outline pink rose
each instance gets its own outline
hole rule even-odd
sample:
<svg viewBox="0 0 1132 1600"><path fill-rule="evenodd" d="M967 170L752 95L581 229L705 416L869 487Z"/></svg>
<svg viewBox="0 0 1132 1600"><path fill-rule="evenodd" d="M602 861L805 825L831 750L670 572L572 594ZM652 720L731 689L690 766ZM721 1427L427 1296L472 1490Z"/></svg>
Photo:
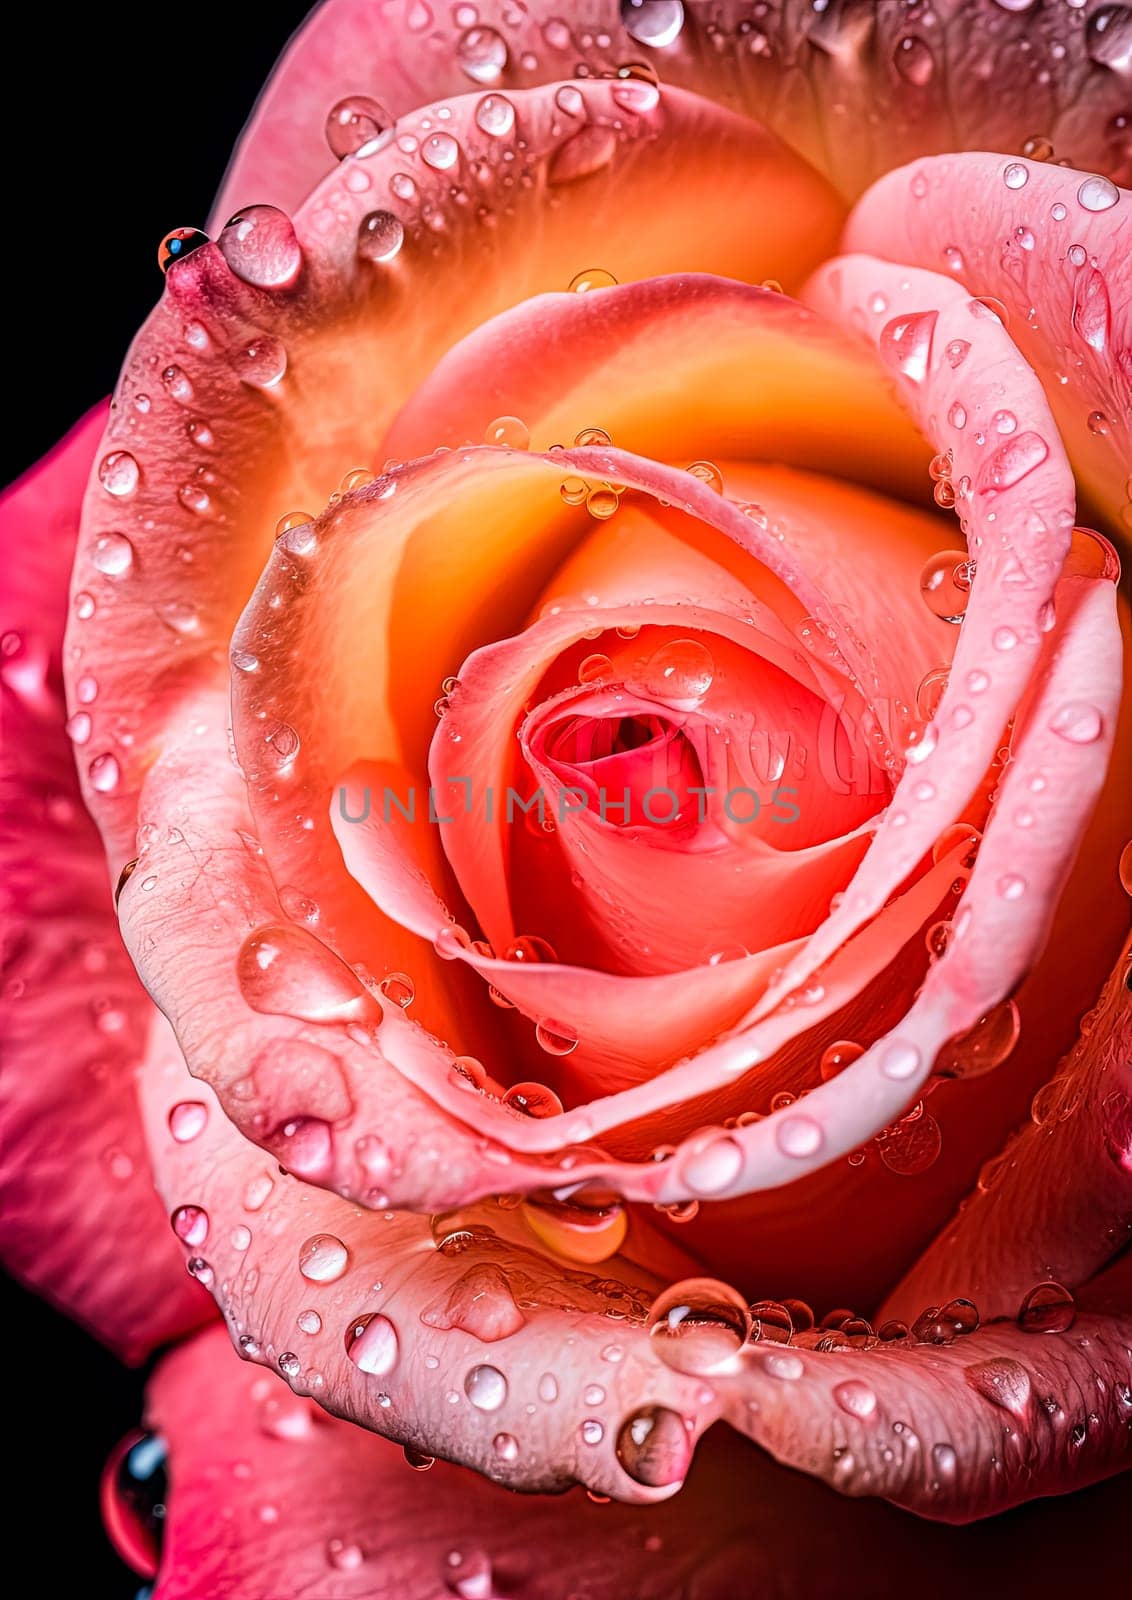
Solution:
<svg viewBox="0 0 1132 1600"><path fill-rule="evenodd" d="M886 1593L976 1569L988 1588L1050 1580L1049 1511L1039 1538L943 1531L1128 1467L1132 1392L1132 1035L1128 999L1128 721L1114 546L1132 527L1129 160L1122 96L1132 11L996 0L917 6L644 3L431 5L327 0L286 51L235 155L210 230L164 241L165 293L133 344L116 393L8 493L4 660L13 823L3 845L14 910L2 1162L8 1263L132 1360L222 1314L167 1357L152 1383L152 1420L172 1446L173 1490L158 1595L564 1596ZM1117 1559L1115 1496L1101 1489L1066 1512L1088 1522L1098 1562ZM155 1558L108 1494L111 1522L141 1569ZM579 1485L618 1506L503 1496Z"/></svg>

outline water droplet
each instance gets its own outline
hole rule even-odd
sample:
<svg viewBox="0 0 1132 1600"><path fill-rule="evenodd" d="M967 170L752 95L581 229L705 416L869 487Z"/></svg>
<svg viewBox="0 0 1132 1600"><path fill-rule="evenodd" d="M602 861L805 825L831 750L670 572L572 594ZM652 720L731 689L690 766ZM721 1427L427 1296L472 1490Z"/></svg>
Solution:
<svg viewBox="0 0 1132 1600"><path fill-rule="evenodd" d="M173 229L163 237L159 245L157 254L158 264L163 274L168 272L174 264L209 242L209 236L202 231L191 227Z"/></svg>
<svg viewBox="0 0 1132 1600"><path fill-rule="evenodd" d="M910 1043L898 1040L892 1040L883 1049L880 1060L880 1069L883 1075L897 1081L909 1078L916 1074L921 1064L921 1056L918 1047Z"/></svg>
<svg viewBox="0 0 1132 1600"><path fill-rule="evenodd" d="M932 51L923 39L915 35L906 35L898 40L893 51L893 61L900 76L915 87L922 88L928 85L934 75L935 61Z"/></svg>
<svg viewBox="0 0 1132 1600"><path fill-rule="evenodd" d="M374 1010L373 1002L348 966L319 940L300 927L269 924L252 932L242 944L235 964L242 997L252 1009L265 1014L287 1015L311 1022L355 1020Z"/></svg>
<svg viewBox="0 0 1132 1600"><path fill-rule="evenodd" d="M666 48L678 38L684 25L685 16L682 0L621 0L620 11L622 25L632 38L641 44L654 49Z"/></svg>
<svg viewBox="0 0 1132 1600"><path fill-rule="evenodd" d="M126 575L132 567L134 556L133 546L125 535L115 532L110 532L97 538L92 556L92 561L97 570L107 576L118 577Z"/></svg>
<svg viewBox="0 0 1132 1600"><path fill-rule="evenodd" d="M661 1292L650 1307L647 1325L653 1348L665 1364L680 1372L695 1375L708 1375L728 1365L746 1342L751 1332L750 1313L741 1296L727 1284L708 1278L697 1278L680 1282Z"/></svg>
<svg viewBox="0 0 1132 1600"><path fill-rule="evenodd" d="M1020 1030L1020 1014L1017 1004L1010 998L991 1009L968 1031L948 1041L937 1058L934 1069L937 1076L956 1078L974 1078L993 1069L1009 1056L1015 1046Z"/></svg>
<svg viewBox="0 0 1132 1600"><path fill-rule="evenodd" d="M138 465L132 454L123 450L117 450L109 453L100 460L98 471L99 481L106 492L116 497L127 497L136 491L141 476Z"/></svg>
<svg viewBox="0 0 1132 1600"><path fill-rule="evenodd" d="M595 267L580 272L573 277L567 287L568 292L584 293L617 286L618 280L606 270Z"/></svg>
<svg viewBox="0 0 1132 1600"><path fill-rule="evenodd" d="M402 247L404 239L404 228L399 218L387 210L376 210L365 216L358 227L357 246L358 253L363 259L376 263L386 262L394 258Z"/></svg>
<svg viewBox="0 0 1132 1600"><path fill-rule="evenodd" d="M530 446L530 433L525 423L517 417L506 415L497 418L488 424L484 434L484 444L506 447L526 451Z"/></svg>
<svg viewBox="0 0 1132 1600"><path fill-rule="evenodd" d="M456 57L459 65L467 77L480 84L490 84L498 81L508 63L508 50L504 39L493 27L473 27L461 36L456 45Z"/></svg>
<svg viewBox="0 0 1132 1600"><path fill-rule="evenodd" d="M199 1136L206 1126L208 1119L208 1108L205 1103L198 1101L184 1101L173 1106L168 1115L168 1125L172 1138L179 1143L187 1143Z"/></svg>
<svg viewBox="0 0 1132 1600"><path fill-rule="evenodd" d="M1102 212L1116 205L1120 197L1119 188L1106 177L1098 175L1091 175L1082 182L1077 191L1077 200L1081 207L1090 212Z"/></svg>
<svg viewBox="0 0 1132 1600"><path fill-rule="evenodd" d="M331 1538L326 1544L326 1557L328 1565L336 1571L354 1571L361 1567L365 1559L363 1551L359 1545L336 1538Z"/></svg>
<svg viewBox="0 0 1132 1600"><path fill-rule="evenodd" d="M267 389L273 387L281 381L287 369L287 357L285 348L281 341L268 335L258 335L237 348L231 358L232 367L238 377L249 386Z"/></svg>
<svg viewBox="0 0 1132 1600"><path fill-rule="evenodd" d="M736 1140L726 1135L719 1135L686 1155L681 1164L682 1177L689 1188L699 1195L712 1195L728 1188L741 1172L744 1162L743 1148Z"/></svg>
<svg viewBox="0 0 1132 1600"><path fill-rule="evenodd" d="M322 1320L319 1314L310 1308L300 1312L296 1320L298 1328L303 1332L309 1335L314 1335L321 1331L322 1325Z"/></svg>
<svg viewBox="0 0 1132 1600"><path fill-rule="evenodd" d="M764 1370L771 1376L781 1381L793 1382L803 1378L805 1368L801 1358L791 1352L773 1352L764 1356L762 1362Z"/></svg>
<svg viewBox="0 0 1132 1600"><path fill-rule="evenodd" d="M665 1407L649 1406L639 1410L628 1417L619 1430L615 1447L617 1459L625 1473L636 1482L649 1487L664 1487L684 1480L691 1460L691 1435L683 1417Z"/></svg>
<svg viewBox="0 0 1132 1600"><path fill-rule="evenodd" d="M328 144L335 157L340 160L363 153L370 153L368 147L372 146L386 130L392 127L394 119L386 109L373 99L362 95L353 95L338 101L327 115L325 132Z"/></svg>
<svg viewBox="0 0 1132 1600"><path fill-rule="evenodd" d="M862 1420L869 1418L875 1413L877 1406L877 1397L874 1391L861 1380L848 1380L835 1386L833 1390L833 1397L840 1408L848 1414Z"/></svg>
<svg viewBox="0 0 1132 1600"><path fill-rule="evenodd" d="M1065 703L1056 713L1049 723L1051 730L1070 743L1085 744L1094 742L1100 737L1103 730L1103 721L1100 711L1094 706L1081 700Z"/></svg>
<svg viewBox="0 0 1132 1600"><path fill-rule="evenodd" d="M505 1433L499 1433L493 1439L492 1444L494 1453L500 1460L511 1463L518 1459L519 1451L518 1441L512 1435Z"/></svg>
<svg viewBox="0 0 1132 1600"><path fill-rule="evenodd" d="M563 1114L563 1104L553 1090L538 1082L523 1082L509 1088L503 1096L503 1103L529 1117L539 1119Z"/></svg>
<svg viewBox="0 0 1132 1600"><path fill-rule="evenodd" d="M551 1373L544 1373L539 1380L537 1393L540 1400L545 1404L552 1404L557 1400L559 1392L557 1381Z"/></svg>
<svg viewBox="0 0 1132 1600"><path fill-rule="evenodd" d="M1008 189L1017 190L1025 186L1029 180L1029 169L1021 162L1011 162L1005 168L1003 174L1003 180Z"/></svg>
<svg viewBox="0 0 1132 1600"><path fill-rule="evenodd" d="M583 1442L592 1447L600 1443L604 1437L604 1427L598 1419L589 1418L582 1421L579 1429Z"/></svg>
<svg viewBox="0 0 1132 1600"><path fill-rule="evenodd" d="M412 979L406 974L394 972L382 979L379 986L382 994L394 1004L405 1010L415 999L415 986Z"/></svg>
<svg viewBox="0 0 1132 1600"><path fill-rule="evenodd" d="M1076 1318L1076 1306L1071 1292L1057 1281L1049 1280L1035 1286L1026 1295L1019 1310L1018 1323L1022 1331L1039 1334L1063 1334L1071 1328Z"/></svg>
<svg viewBox="0 0 1132 1600"><path fill-rule="evenodd" d="M1031 1378L1026 1368L1013 1359L1004 1357L992 1359L966 1367L964 1373L965 1381L976 1392L995 1405L1022 1419L1027 1413L1031 1396Z"/></svg>
<svg viewBox="0 0 1132 1600"><path fill-rule="evenodd" d="M648 662L643 675L643 686L648 696L682 712L698 708L710 689L714 679L715 663L709 650L695 639L685 638L664 644Z"/></svg>
<svg viewBox="0 0 1132 1600"><path fill-rule="evenodd" d="M172 1227L177 1237L185 1244L193 1248L198 1248L205 1243L209 1232L209 1216L203 1208L193 1205L182 1205L173 1212L171 1218Z"/></svg>
<svg viewBox="0 0 1132 1600"><path fill-rule="evenodd" d="M862 1056L865 1051L861 1045L852 1041L842 1040L835 1042L826 1048L821 1057L819 1064L819 1070L822 1081L829 1081Z"/></svg>
<svg viewBox="0 0 1132 1600"><path fill-rule="evenodd" d="M430 135L424 142L420 156L427 166L437 171L447 171L454 167L458 159L460 151L457 141L447 133L440 132Z"/></svg>
<svg viewBox="0 0 1132 1600"><path fill-rule="evenodd" d="M491 1600L495 1592L495 1587L491 1561L484 1552L476 1550L466 1553L454 1550L448 1553L444 1565L444 1576L447 1589L461 1600Z"/></svg>
<svg viewBox="0 0 1132 1600"><path fill-rule="evenodd" d="M878 343L879 352L885 361L913 382L922 382L926 375L930 361L934 331L938 318L938 312L930 311L898 316L889 321L881 330Z"/></svg>
<svg viewBox="0 0 1132 1600"><path fill-rule="evenodd" d="M877 1149L884 1167L900 1176L913 1176L928 1170L940 1156L942 1136L938 1122L930 1114L922 1113L913 1120L901 1122L886 1130L884 1140L877 1140Z"/></svg>
<svg viewBox="0 0 1132 1600"><path fill-rule="evenodd" d="M473 1406L485 1412L493 1412L499 1409L507 1399L508 1385L505 1376L494 1366L483 1364L472 1367L464 1379L464 1391Z"/></svg>
<svg viewBox="0 0 1132 1600"><path fill-rule="evenodd" d="M111 753L103 753L93 759L88 766L88 776L91 786L96 792L105 794L115 790L120 780L120 766L115 756Z"/></svg>
<svg viewBox="0 0 1132 1600"><path fill-rule="evenodd" d="M302 266L302 253L290 218L282 211L271 205L253 205L235 214L226 225L218 239L218 246L233 273L243 281L258 289L282 289L294 283Z"/></svg>
<svg viewBox="0 0 1132 1600"><path fill-rule="evenodd" d="M349 1265L349 1253L344 1243L332 1234L317 1234L304 1241L299 1253L299 1271L304 1278L313 1283L331 1283L342 1277Z"/></svg>
<svg viewBox="0 0 1132 1600"><path fill-rule="evenodd" d="M961 622L967 609L967 601L971 596L971 565L964 550L940 550L939 554L930 556L919 575L919 589L929 611L943 622Z"/></svg>
<svg viewBox="0 0 1132 1600"><path fill-rule="evenodd" d="M791 1114L780 1121L776 1131L776 1139L779 1149L787 1156L800 1159L812 1157L820 1151L824 1143L824 1133L819 1123L811 1117Z"/></svg>
<svg viewBox="0 0 1132 1600"><path fill-rule="evenodd" d="M549 1054L556 1056L564 1056L570 1054L577 1048L579 1041L577 1036L560 1023L544 1022L536 1024L535 1035L536 1041L541 1048Z"/></svg>
<svg viewBox="0 0 1132 1600"><path fill-rule="evenodd" d="M1048 453L1047 442L1035 432L1028 431L1016 435L1000 446L983 466L980 472L980 488L1003 489L1010 488L1046 460Z"/></svg>
<svg viewBox="0 0 1132 1600"><path fill-rule="evenodd" d="M717 493L724 494L724 481L720 470L713 462L706 460L696 460L689 464L686 471Z"/></svg>
<svg viewBox="0 0 1132 1600"><path fill-rule="evenodd" d="M345 1347L350 1360L360 1370L368 1375L383 1376L393 1370L399 1358L399 1342L394 1324L386 1317L378 1313L369 1313L353 1319L345 1334Z"/></svg>

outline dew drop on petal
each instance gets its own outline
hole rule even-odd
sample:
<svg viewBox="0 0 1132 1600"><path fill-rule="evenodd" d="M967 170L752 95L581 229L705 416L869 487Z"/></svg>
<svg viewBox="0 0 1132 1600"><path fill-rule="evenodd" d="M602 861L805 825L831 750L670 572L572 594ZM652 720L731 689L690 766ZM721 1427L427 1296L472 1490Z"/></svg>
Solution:
<svg viewBox="0 0 1132 1600"><path fill-rule="evenodd" d="M992 1070L1011 1054L1020 1033L1020 1012L1015 1000L1006 999L987 1012L970 1030L946 1042L933 1067L937 1077L972 1078Z"/></svg>
<svg viewBox="0 0 1132 1600"><path fill-rule="evenodd" d="M197 1101L184 1101L173 1106L168 1115L168 1124L171 1135L177 1143L186 1143L192 1141L204 1130L208 1120L208 1108L205 1103Z"/></svg>
<svg viewBox="0 0 1132 1600"><path fill-rule="evenodd" d="M647 1487L664 1487L682 1481L686 1475L691 1457L691 1435L683 1417L666 1407L648 1406L637 1411L627 1418L618 1432L615 1451L618 1462L632 1480Z"/></svg>
<svg viewBox="0 0 1132 1600"><path fill-rule="evenodd" d="M493 27L479 26L468 29L457 41L456 50L457 62L466 76L476 83L485 85L497 82L508 64L508 50L505 40Z"/></svg>
<svg viewBox="0 0 1132 1600"><path fill-rule="evenodd" d="M1071 1292L1057 1281L1049 1280L1035 1286L1025 1296L1018 1312L1018 1324L1024 1332L1039 1334L1063 1334L1071 1328L1076 1318L1076 1306Z"/></svg>
<svg viewBox="0 0 1132 1600"><path fill-rule="evenodd" d="M281 289L293 284L302 266L302 252L289 217L275 206L254 205L234 214L219 236L218 245L233 273L243 281L255 287L265 289Z"/></svg>
<svg viewBox="0 0 1132 1600"><path fill-rule="evenodd" d="M318 1234L308 1238L303 1244L299 1253L299 1271L306 1280L313 1283L331 1283L342 1277L349 1264L349 1252L340 1238L329 1234Z"/></svg>
<svg viewBox="0 0 1132 1600"><path fill-rule="evenodd" d="M209 1233L209 1218L206 1210L194 1205L184 1205L179 1207L172 1213L171 1222L176 1236L186 1245L197 1249L205 1243Z"/></svg>
<svg viewBox="0 0 1132 1600"><path fill-rule="evenodd" d="M116 532L108 532L96 540L92 558L93 565L104 575L117 578L124 576L129 572L133 564L134 552L131 541L123 534Z"/></svg>
<svg viewBox="0 0 1132 1600"><path fill-rule="evenodd" d="M860 1380L850 1379L835 1386L833 1390L833 1398L841 1410L854 1417L864 1420L872 1416L877 1409L877 1395L867 1384Z"/></svg>
<svg viewBox="0 0 1132 1600"><path fill-rule="evenodd" d="M828 1081L839 1074L864 1054L864 1049L860 1044L853 1041L841 1040L833 1043L824 1050L819 1063L819 1070L822 1081Z"/></svg>
<svg viewBox="0 0 1132 1600"><path fill-rule="evenodd" d="M1116 185L1108 178L1100 175L1090 175L1080 185L1077 192L1077 201L1084 210L1095 213L1105 211L1116 205L1120 198L1120 192Z"/></svg>
<svg viewBox="0 0 1132 1600"><path fill-rule="evenodd" d="M140 478L138 463L132 454L123 450L116 450L109 453L101 459L98 469L99 481L106 492L116 497L122 498L131 495L137 488Z"/></svg>
<svg viewBox="0 0 1132 1600"><path fill-rule="evenodd" d="M824 1134L820 1125L814 1118L800 1115L790 1115L779 1121L776 1132L776 1141L783 1154L800 1159L812 1157L820 1151L824 1142Z"/></svg>
<svg viewBox="0 0 1132 1600"><path fill-rule="evenodd" d="M711 1195L728 1188L741 1172L744 1162L743 1147L729 1135L721 1134L696 1148L681 1161L681 1174L686 1184L696 1195Z"/></svg>
<svg viewBox="0 0 1132 1600"><path fill-rule="evenodd" d="M640 44L656 49L663 49L676 41L683 29L685 17L682 0L621 0L620 11L622 24L628 34Z"/></svg>
<svg viewBox="0 0 1132 1600"><path fill-rule="evenodd" d="M464 1391L473 1406L482 1411L491 1412L498 1410L507 1399L508 1385L505 1377L496 1367L486 1364L473 1366L464 1379Z"/></svg>
<svg viewBox="0 0 1132 1600"><path fill-rule="evenodd" d="M515 113L513 103L503 95L491 94L482 98L478 103L475 114L475 121L478 128L492 137L501 138L510 133L515 123Z"/></svg>
<svg viewBox="0 0 1132 1600"><path fill-rule="evenodd" d="M617 286L618 280L605 269L594 267L577 273L567 286L568 292L583 293Z"/></svg>
<svg viewBox="0 0 1132 1600"><path fill-rule="evenodd" d="M650 1307L647 1323L652 1348L664 1363L678 1371L693 1375L708 1375L727 1365L747 1341L751 1331L751 1318L747 1305L735 1289L709 1277L682 1281L662 1291Z"/></svg>
<svg viewBox="0 0 1132 1600"><path fill-rule="evenodd" d="M882 329L879 337L878 348L883 360L913 382L922 382L926 375L931 358L932 342L939 312L933 311L901 315L890 320Z"/></svg>
<svg viewBox="0 0 1132 1600"><path fill-rule="evenodd" d="M404 228L399 218L387 210L376 210L365 216L358 227L357 252L363 259L376 263L386 262L394 258L403 246Z"/></svg>
<svg viewBox="0 0 1132 1600"><path fill-rule="evenodd" d="M396 1366L400 1354L398 1337L393 1322L379 1313L371 1313L355 1318L348 1327L345 1337L345 1347L350 1360L360 1371L373 1376L384 1376Z"/></svg>
<svg viewBox="0 0 1132 1600"><path fill-rule="evenodd" d="M352 95L338 101L326 116L325 133L329 147L338 160L356 155L375 143L384 132L392 126L395 120L388 111L372 98L361 95Z"/></svg>
<svg viewBox="0 0 1132 1600"><path fill-rule="evenodd" d="M1065 704L1055 713L1049 724L1052 731L1070 743L1079 744L1093 743L1100 737L1103 730L1103 720L1100 712L1095 706L1083 701L1073 701Z"/></svg>

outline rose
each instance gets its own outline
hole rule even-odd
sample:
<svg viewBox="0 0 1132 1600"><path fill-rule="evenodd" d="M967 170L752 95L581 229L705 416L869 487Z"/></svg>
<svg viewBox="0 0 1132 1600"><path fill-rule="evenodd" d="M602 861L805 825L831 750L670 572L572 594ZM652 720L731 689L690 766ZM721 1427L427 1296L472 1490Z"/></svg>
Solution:
<svg viewBox="0 0 1132 1600"><path fill-rule="evenodd" d="M642 7L623 24L659 70L560 84L562 37L593 75L625 66L625 38L530 16L454 22L430 83L399 28L376 33L393 111L478 84L386 135L375 103L336 103L345 63L373 53L373 10L330 5L317 15L270 88L228 183L217 244L172 239L165 295L130 356L105 438L99 412L8 499L19 559L5 673L16 693L18 791L35 799L11 848L28 935L17 951L11 1090L9 1252L16 1267L135 1353L202 1317L148 1193L149 1162L192 1274L219 1298L241 1349L334 1412L528 1490L583 1480L598 1494L648 1503L678 1488L696 1435L722 1414L784 1461L933 1517L957 1521L1104 1476L1124 1459L1128 1284L1110 1267L1128 1228L1129 1122L1119 968L1078 1052L1053 1072L1120 941L1116 780L1093 812L1118 731L1119 646L1109 546L1074 524L1071 471L1118 532L1128 454L1120 240L1127 201L1104 176L1013 156L1026 132L999 103L969 139L906 130L948 65L898 28L892 148L845 148L835 176L849 193L915 148L992 142L1008 154L924 158L881 179L857 204L834 262L841 205L811 165L712 100L727 65L764 55L751 29L722 36L673 5ZM373 1572L374 1523L348 1496L299 1507L315 1461L371 1460L365 1434L326 1428L271 1387L256 1397L269 1433L314 1441L279 1477L312 1572ZM72 596L68 732L111 865L127 947L176 1040L126 978L54 709L63 556L42 534L47 511L68 524L92 460ZM1093 12L1072 25L1058 83L1093 72L1087 127L1067 112L1078 161L1116 172L1097 130L1122 19ZM229 1383L212 1333L172 1362L154 1397L163 1427L198 1473L193 1417L201 1382ZM173 1583L190 1583L209 1530L205 1479L174 1497ZM555 795L553 838L485 810L519 776ZM256 1592L301 1584L292 1559L244 1539L231 1558ZM927 1243L1038 1088L1033 1120L952 1227ZM51 1176L62 1114L100 1174L95 1190ZM323 169L306 123L327 109L339 168L289 220L265 201L296 205ZM801 1294L915 1322L908 1338L840 1313L811 1330ZM734 808L796 778L796 834ZM803 53L859 41L860 14L814 22ZM937 503L960 508L975 577L923 491L932 450ZM531 301L600 259L623 284ZM710 1461L685 1495L687 1560L715 1480ZM121 1280L124 1203L153 1273ZM452 1513L492 1529L499 1512L461 1480ZM444 1571L467 1594L491 1588L476 1550ZM466 907L492 945L454 930L437 894ZM718 1545L750 1533L740 1512L699 1529ZM781 131L813 155L808 119L778 107ZM710 1558L702 1592L733 1592L735 1567ZM739 201L777 221L769 243L736 220ZM403 814L431 782L448 823ZM989 6L976 21L1016 39L1029 24ZM233 1457L258 1457L247 1418L231 1423ZM804 303L743 284L773 271ZM676 795L675 823L649 815L651 791ZM127 1077L141 1054L142 1138ZM401 797L359 823L365 791ZM755 75L746 106L767 112L766 81ZM626 826L600 813L628 789ZM436 734L428 709L454 672ZM484 979L519 1015L484 1005ZM888 1529L860 1514L849 1538Z"/></svg>

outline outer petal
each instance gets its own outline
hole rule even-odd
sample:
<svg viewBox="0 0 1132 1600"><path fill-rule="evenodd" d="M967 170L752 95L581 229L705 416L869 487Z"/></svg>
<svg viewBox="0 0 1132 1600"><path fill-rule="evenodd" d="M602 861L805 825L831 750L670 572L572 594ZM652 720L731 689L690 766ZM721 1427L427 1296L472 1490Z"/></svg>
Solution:
<svg viewBox="0 0 1132 1600"><path fill-rule="evenodd" d="M1006 307L1012 339L1041 377L1081 486L1098 510L1127 535L1132 532L1132 193L1097 175L995 155L973 154L941 157L899 169L878 182L860 201L848 224L844 247L956 275L973 294L991 297ZM1126 8L1114 13L1114 26L1132 39L1132 21Z"/></svg>
<svg viewBox="0 0 1132 1600"><path fill-rule="evenodd" d="M130 1361L138 1361L158 1342L205 1319L210 1307L185 1278L153 1189L134 1097L133 1076L151 1009L117 935L103 853L80 797L62 700L60 655L69 569L82 491L105 414L100 405L53 452L6 493L0 512L6 556L3 607L4 789L3 870L7 932L3 1041L0 1240L6 1263L15 1274L70 1312ZM70 726L75 743L82 742L84 710ZM98 690L94 683L84 685L84 705Z"/></svg>
<svg viewBox="0 0 1132 1600"><path fill-rule="evenodd" d="M1034 1099L1031 1121L984 1169L976 1191L885 1303L885 1315L908 1317L930 1301L943 1303L957 1294L972 1296L991 1316L1009 1312L1033 1283L1048 1277L1073 1288L1089 1279L1126 1246L1132 1225L1132 1007L1128 987L1129 966L1127 945L1095 1010L1088 1013L1079 1043Z"/></svg>
<svg viewBox="0 0 1132 1600"><path fill-rule="evenodd" d="M408 1468L396 1448L322 1415L265 1374L253 1378L233 1360L218 1332L175 1351L157 1370L150 1389L149 1420L170 1442L172 1488L157 1600L263 1600L295 1600L315 1594L350 1600L393 1600L521 1594L525 1600L561 1600L563 1571L585 1600L728 1600L753 1591L768 1600L831 1600L863 1581L876 1600L896 1600L913 1588L964 1587L974 1571L988 1588L1004 1594L1061 1586L1079 1580L1084 1557L1096 1581L1123 1575L1123 1485L1112 1485L965 1529L928 1525L880 1503L852 1502L718 1433L704 1444L683 1494L662 1508L594 1504L580 1496L519 1498L461 1469L437 1462L423 1478Z"/></svg>
<svg viewBox="0 0 1132 1600"><path fill-rule="evenodd" d="M290 209L299 203L332 164L324 130L332 107L349 93L371 95L394 116L481 84L498 92L576 76L601 76L642 57L665 81L689 88L758 117L852 193L908 154L974 148L1019 149L1037 131L1080 164L1117 173L1129 163L1122 67L1127 49L1123 13L1106 29L1101 0L1086 0L1086 7L1001 5L995 0L942 0L922 16L881 0L834 0L816 10L808 0L766 0L755 13L744 0L688 0L666 8L655 26L615 0L591 0L579 21L557 0L534 0L520 8L499 0L479 4L474 29L458 10L406 0L328 0L292 40L258 102L214 210L219 224L239 205L266 199ZM684 25L673 33L676 12Z"/></svg>

